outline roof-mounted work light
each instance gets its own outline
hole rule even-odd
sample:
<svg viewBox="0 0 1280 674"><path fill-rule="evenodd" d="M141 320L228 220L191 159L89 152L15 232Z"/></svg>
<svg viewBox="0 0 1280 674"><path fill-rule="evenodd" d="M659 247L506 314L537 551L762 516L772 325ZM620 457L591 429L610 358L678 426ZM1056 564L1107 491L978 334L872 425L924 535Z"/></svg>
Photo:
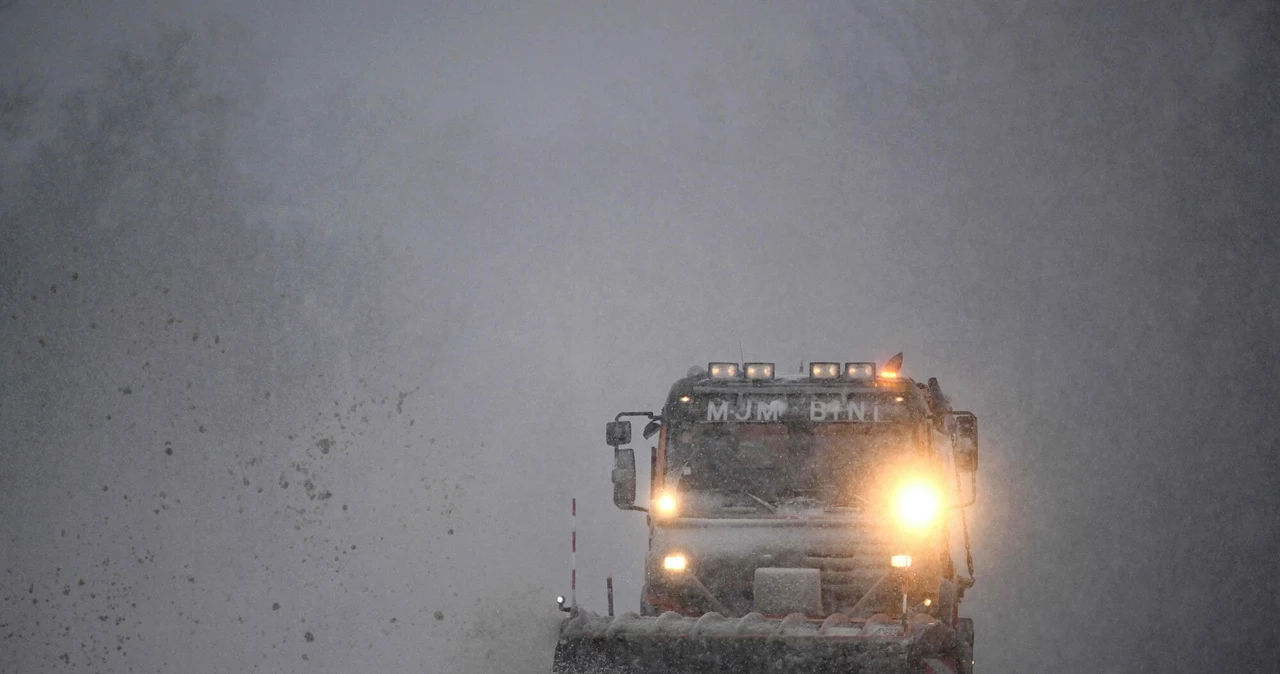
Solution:
<svg viewBox="0 0 1280 674"><path fill-rule="evenodd" d="M851 362L845 364L845 378L852 380L874 380L876 375L876 364L873 362Z"/></svg>
<svg viewBox="0 0 1280 674"><path fill-rule="evenodd" d="M840 363L830 362L811 362L809 370L809 376L813 379L835 379L839 377L840 371Z"/></svg>
<svg viewBox="0 0 1280 674"><path fill-rule="evenodd" d="M745 378L749 380L771 380L774 376L774 363L744 363Z"/></svg>
<svg viewBox="0 0 1280 674"><path fill-rule="evenodd" d="M708 372L711 379L735 379L739 377L741 373L739 364L735 363L713 362L708 365Z"/></svg>

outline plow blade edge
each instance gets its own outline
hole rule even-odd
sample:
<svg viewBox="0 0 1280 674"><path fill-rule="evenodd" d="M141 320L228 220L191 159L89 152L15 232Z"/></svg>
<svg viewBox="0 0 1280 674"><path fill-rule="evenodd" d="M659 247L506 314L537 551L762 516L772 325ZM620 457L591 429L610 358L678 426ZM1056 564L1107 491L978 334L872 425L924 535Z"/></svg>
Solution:
<svg viewBox="0 0 1280 674"><path fill-rule="evenodd" d="M728 673L732 674L802 672L817 674L895 674L955 671L955 633L951 628L924 615L915 616L906 626L880 615L864 621L852 621L838 614L821 621L794 614L783 619L766 619L757 613L730 620L713 613L695 619L670 613L654 618L628 614L611 619L584 612L565 621L555 653L554 671L560 674L646 674L659 672Z"/></svg>

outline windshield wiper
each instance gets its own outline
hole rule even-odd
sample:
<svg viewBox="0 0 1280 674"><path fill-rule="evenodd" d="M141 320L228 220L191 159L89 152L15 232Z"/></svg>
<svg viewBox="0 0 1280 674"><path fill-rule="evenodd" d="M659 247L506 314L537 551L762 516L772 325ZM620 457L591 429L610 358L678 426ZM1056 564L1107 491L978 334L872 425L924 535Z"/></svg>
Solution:
<svg viewBox="0 0 1280 674"><path fill-rule="evenodd" d="M776 514L777 512L777 507L754 495L744 490L739 490L740 493L748 497L765 508L771 513Z"/></svg>

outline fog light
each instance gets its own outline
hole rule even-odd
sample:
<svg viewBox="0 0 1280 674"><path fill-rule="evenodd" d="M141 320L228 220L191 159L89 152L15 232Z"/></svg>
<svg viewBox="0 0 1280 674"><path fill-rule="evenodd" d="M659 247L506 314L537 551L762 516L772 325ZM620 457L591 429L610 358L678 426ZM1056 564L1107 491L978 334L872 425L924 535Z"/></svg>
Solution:
<svg viewBox="0 0 1280 674"><path fill-rule="evenodd" d="M685 571L687 567L687 559L685 555L681 554L672 554L665 557L663 561L663 569L672 573L681 573Z"/></svg>
<svg viewBox="0 0 1280 674"><path fill-rule="evenodd" d="M893 555L891 558L891 566L895 568L907 568L911 566L912 562L910 555Z"/></svg>

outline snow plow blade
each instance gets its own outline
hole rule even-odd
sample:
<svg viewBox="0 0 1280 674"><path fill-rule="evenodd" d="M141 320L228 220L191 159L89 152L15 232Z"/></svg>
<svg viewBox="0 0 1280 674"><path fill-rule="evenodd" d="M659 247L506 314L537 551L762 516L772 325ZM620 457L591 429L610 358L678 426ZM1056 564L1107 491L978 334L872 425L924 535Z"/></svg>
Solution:
<svg viewBox="0 0 1280 674"><path fill-rule="evenodd" d="M955 630L925 614L915 614L906 626L881 614L866 620L851 620L839 613L824 620L811 620L798 613L782 619L767 619L755 613L734 620L711 613L695 619L670 612L654 618L627 614L611 619L584 611L564 621L555 653L554 671L559 674L645 674L661 672L731 673L735 674L801 672L816 674L850 674L949 673L961 671L954 657L958 654Z"/></svg>

